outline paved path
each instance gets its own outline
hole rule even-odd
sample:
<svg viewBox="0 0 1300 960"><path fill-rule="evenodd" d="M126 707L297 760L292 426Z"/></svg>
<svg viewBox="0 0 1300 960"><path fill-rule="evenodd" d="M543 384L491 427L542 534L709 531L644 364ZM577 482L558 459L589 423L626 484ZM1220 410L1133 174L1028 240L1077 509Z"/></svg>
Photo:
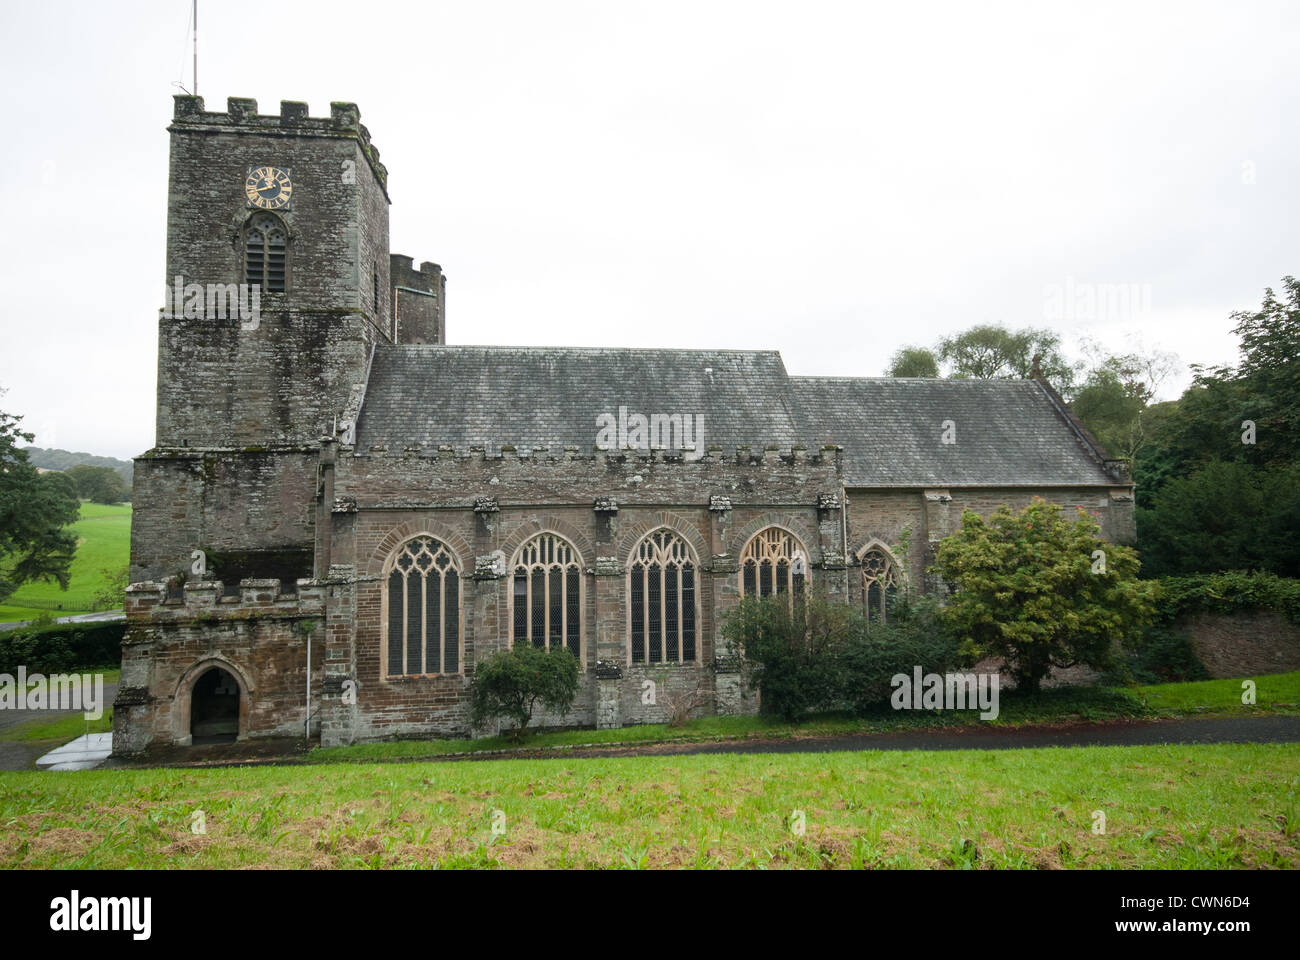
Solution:
<svg viewBox="0 0 1300 960"><path fill-rule="evenodd" d="M50 749L50 742L12 741L0 739L0 771L11 770L31 770L36 759ZM9 727L32 720L51 720L59 717L82 712L77 711L24 710L6 709L0 711L0 732ZM102 708L106 713L115 700L118 683L104 683ZM83 671L93 673L97 671Z"/></svg>
<svg viewBox="0 0 1300 960"><path fill-rule="evenodd" d="M53 619L55 623L105 622L124 620L125 616L123 610L106 611L61 617ZM0 623L0 631L18 628L35 622L29 619L22 621L8 621Z"/></svg>
<svg viewBox="0 0 1300 960"><path fill-rule="evenodd" d="M1247 743L1300 743L1300 716L1263 716L1259 717L1197 718L1009 728L979 727L902 731L893 733L786 739L668 744L592 749L557 754L561 757L614 757L650 755L795 753L882 750L951 750L968 749L991 750L1062 746L1133 746L1175 744ZM537 757L546 753L522 751L527 755Z"/></svg>
<svg viewBox="0 0 1300 960"><path fill-rule="evenodd" d="M84 713L84 711L64 710L1 709L0 714L0 731L12 726L32 720L50 720L76 713ZM103 686L103 696L100 706L105 714L114 702L119 684L115 682L105 682ZM69 673L94 674L101 671L90 670L88 671L66 671Z"/></svg>
<svg viewBox="0 0 1300 960"><path fill-rule="evenodd" d="M380 758L370 762L382 763L484 761L508 759L574 759L703 754L760 754L886 750L1014 749L1035 747L1112 745L1129 746L1187 743L1300 743L1300 716L1262 716L1256 717L1200 718L1043 726L1013 729L980 727L906 731L897 733L798 738L571 748L541 748L444 756ZM285 741L252 741L211 746L165 748L138 765L152 767L211 767L303 764L307 748L301 740ZM103 766L135 766L139 763L108 760Z"/></svg>

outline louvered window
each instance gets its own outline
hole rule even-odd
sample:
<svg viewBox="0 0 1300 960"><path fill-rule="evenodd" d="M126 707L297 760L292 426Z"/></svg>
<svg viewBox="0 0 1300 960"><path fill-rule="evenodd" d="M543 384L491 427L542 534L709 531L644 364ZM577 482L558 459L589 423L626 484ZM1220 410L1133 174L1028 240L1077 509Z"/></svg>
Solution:
<svg viewBox="0 0 1300 960"><path fill-rule="evenodd" d="M260 286L264 292L285 292L287 282L287 234L281 221L273 215L259 212L250 219L245 232L245 282L251 286Z"/></svg>

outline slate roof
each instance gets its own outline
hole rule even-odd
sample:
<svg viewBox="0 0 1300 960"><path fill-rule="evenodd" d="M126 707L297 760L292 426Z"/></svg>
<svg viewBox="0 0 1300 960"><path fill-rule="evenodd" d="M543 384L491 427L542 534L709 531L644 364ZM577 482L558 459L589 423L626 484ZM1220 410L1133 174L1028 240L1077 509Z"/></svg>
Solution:
<svg viewBox="0 0 1300 960"><path fill-rule="evenodd" d="M806 432L818 443L832 442L843 446L846 483L851 486L996 486L1117 485L1100 463L1097 454L1081 440L1041 386L1034 381L955 379L792 377L792 390ZM946 420L953 421L955 444L942 443Z"/></svg>
<svg viewBox="0 0 1300 960"><path fill-rule="evenodd" d="M521 449L576 447L585 455L594 450L598 415L619 413L703 415L705 445L717 445L730 454L747 443L756 454L770 444L784 449L801 442L811 451L828 442L843 446L847 486L992 486L1115 485L1095 453L1080 437L1044 389L1035 381L1006 381L790 377L776 351L560 348L439 345L377 346L355 432L355 449L362 454L377 445L398 453L405 445L432 449L446 443L461 451L479 445L494 453L507 443ZM955 421L957 443L941 444L942 421Z"/></svg>

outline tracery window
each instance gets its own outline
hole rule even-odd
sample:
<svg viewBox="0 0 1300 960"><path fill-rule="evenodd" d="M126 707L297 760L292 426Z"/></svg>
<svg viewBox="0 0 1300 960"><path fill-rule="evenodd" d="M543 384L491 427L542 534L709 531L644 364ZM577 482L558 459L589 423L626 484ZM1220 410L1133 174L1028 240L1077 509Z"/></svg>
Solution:
<svg viewBox="0 0 1300 960"><path fill-rule="evenodd" d="M459 673L462 665L462 636L460 603L461 579L460 567L454 555L446 545L431 536L417 536L401 545L386 563L382 598L386 643L386 671L388 676L411 676Z"/></svg>
<svg viewBox="0 0 1300 960"><path fill-rule="evenodd" d="M287 231L279 218L271 213L256 213L247 223L244 233L244 266L245 282L251 286L259 285L264 292L285 292L287 283Z"/></svg>
<svg viewBox="0 0 1300 960"><path fill-rule="evenodd" d="M676 532L662 527L646 535L632 551L628 566L629 654L632 663L694 662L698 658L697 631L698 616L697 589L698 560L689 544Z"/></svg>
<svg viewBox="0 0 1300 960"><path fill-rule="evenodd" d="M794 535L780 527L769 527L756 534L745 547L740 558L740 591L742 596L766 597L774 593L800 597L804 594L808 573L807 553Z"/></svg>
<svg viewBox="0 0 1300 960"><path fill-rule="evenodd" d="M892 610L899 586L899 569L889 552L879 548L872 548L861 556L863 592L865 612L869 620L875 622L885 622L890 611Z"/></svg>
<svg viewBox="0 0 1300 960"><path fill-rule="evenodd" d="M511 564L512 576L511 605L511 643L530 642L536 647L546 649L565 648L581 660L582 588L581 557L571 543L559 535L547 532L536 535L518 549Z"/></svg>

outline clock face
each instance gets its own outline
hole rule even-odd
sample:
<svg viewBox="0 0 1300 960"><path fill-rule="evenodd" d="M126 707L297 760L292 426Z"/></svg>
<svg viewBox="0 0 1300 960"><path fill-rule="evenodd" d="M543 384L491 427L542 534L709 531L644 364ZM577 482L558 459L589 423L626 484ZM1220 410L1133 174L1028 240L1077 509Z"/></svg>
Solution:
<svg viewBox="0 0 1300 960"><path fill-rule="evenodd" d="M245 184L245 192L249 206L267 210L287 209L290 205L292 190L291 169L268 166L248 166Z"/></svg>

